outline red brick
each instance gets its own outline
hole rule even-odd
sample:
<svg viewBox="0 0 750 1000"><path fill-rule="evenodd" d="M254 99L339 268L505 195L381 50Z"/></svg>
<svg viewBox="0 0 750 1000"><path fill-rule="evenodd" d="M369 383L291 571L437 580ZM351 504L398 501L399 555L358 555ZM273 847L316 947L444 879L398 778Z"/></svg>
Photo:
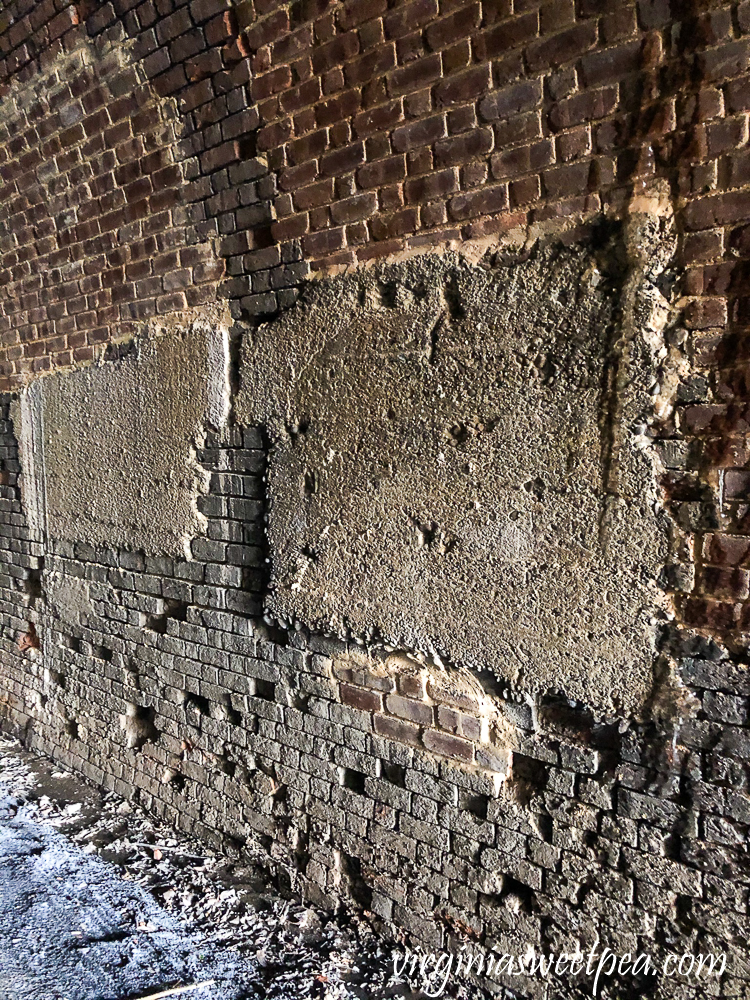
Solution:
<svg viewBox="0 0 750 1000"><path fill-rule="evenodd" d="M719 602L697 598L688 598L685 603L683 615L685 624L689 626L711 630L730 630L736 627L737 622L739 605Z"/></svg>
<svg viewBox="0 0 750 1000"><path fill-rule="evenodd" d="M386 37L396 39L412 32L435 20L438 15L438 5L437 0L412 0L412 2L402 2L389 14L384 18L384 26Z"/></svg>
<svg viewBox="0 0 750 1000"><path fill-rule="evenodd" d="M363 165L357 172L358 183L365 188L373 188L401 181L406 175L406 164L403 156L392 156Z"/></svg>
<svg viewBox="0 0 750 1000"><path fill-rule="evenodd" d="M387 75L387 84L389 95L396 96L421 89L441 78L442 72L441 58L439 54L430 54L423 58L414 60L405 66L396 69Z"/></svg>
<svg viewBox="0 0 750 1000"><path fill-rule="evenodd" d="M415 209L408 208L388 216L379 215L369 221L370 232L375 240L380 241L388 240L396 236L414 232L417 227L417 213Z"/></svg>
<svg viewBox="0 0 750 1000"><path fill-rule="evenodd" d="M551 199L555 200L581 194L587 190L590 170L590 163L585 162L581 163L575 163L545 171L543 175L544 188L547 196Z"/></svg>
<svg viewBox="0 0 750 1000"><path fill-rule="evenodd" d="M322 176L334 176L354 171L365 159L364 146L360 141L325 154L319 159L319 171Z"/></svg>
<svg viewBox="0 0 750 1000"><path fill-rule="evenodd" d="M299 238L308 232L309 226L309 220L307 214L301 214L288 217L286 219L274 221L271 225L271 229L274 240L280 243Z"/></svg>
<svg viewBox="0 0 750 1000"><path fill-rule="evenodd" d="M368 712L373 711L382 711L383 703L382 695L376 692L357 687L346 683L341 683L340 687L341 693L341 700L343 704Z"/></svg>
<svg viewBox="0 0 750 1000"><path fill-rule="evenodd" d="M547 138L539 142L504 151L498 154L493 155L491 162L493 175L496 179L504 179L516 177L533 171L537 171L551 164L554 160L554 150L552 142Z"/></svg>
<svg viewBox="0 0 750 1000"><path fill-rule="evenodd" d="M306 187L299 188L295 190L293 198L295 209L304 211L316 207L330 203L334 194L334 189L333 180L331 179L312 184Z"/></svg>
<svg viewBox="0 0 750 1000"><path fill-rule="evenodd" d="M201 155L200 161L202 170L206 173L211 172L239 159L240 155L239 147L236 141L223 143Z"/></svg>
<svg viewBox="0 0 750 1000"><path fill-rule="evenodd" d="M726 184L727 187L742 187L750 183L750 151L746 150L727 157L725 162L729 165L729 174Z"/></svg>
<svg viewBox="0 0 750 1000"><path fill-rule="evenodd" d="M303 248L306 255L315 258L320 258L339 250L344 246L344 229L334 229L326 230L308 235L303 238Z"/></svg>
<svg viewBox="0 0 750 1000"><path fill-rule="evenodd" d="M705 537L703 544L703 558L706 563L722 566L739 566L750 567L750 538L743 536L738 536L715 534L710 534Z"/></svg>
<svg viewBox="0 0 750 1000"><path fill-rule="evenodd" d="M398 678L398 689L400 694L413 699L424 700L426 696L426 678L424 674L408 674L400 674Z"/></svg>
<svg viewBox="0 0 750 1000"><path fill-rule="evenodd" d="M750 191L738 191L712 195L692 201L686 206L683 217L686 228L690 230L700 230L738 222L750 219Z"/></svg>
<svg viewBox="0 0 750 1000"><path fill-rule="evenodd" d="M272 150L281 146L291 137L292 131L292 123L289 119L269 125L259 130L257 134L256 142L258 151L261 152Z"/></svg>
<svg viewBox="0 0 750 1000"><path fill-rule="evenodd" d="M392 43L388 44L368 53L357 60L347 63L344 69L345 78L349 86L364 85L385 74L396 65L396 56L395 49Z"/></svg>
<svg viewBox="0 0 750 1000"><path fill-rule="evenodd" d="M423 740L426 748L443 756L454 758L471 763L474 759L474 747L473 743L456 736L434 730L428 730L424 733Z"/></svg>
<svg viewBox="0 0 750 1000"><path fill-rule="evenodd" d="M288 66L283 66L253 80L252 85L253 100L258 101L280 92L291 86L291 72Z"/></svg>
<svg viewBox="0 0 750 1000"><path fill-rule="evenodd" d="M564 28L575 21L576 13L574 0L552 0L543 4L540 10L540 28L543 35L551 34Z"/></svg>
<svg viewBox="0 0 750 1000"><path fill-rule="evenodd" d="M453 75L436 86L433 91L435 103L438 108L460 103L472 101L488 91L491 84L491 74L488 66L479 66L457 75Z"/></svg>
<svg viewBox="0 0 750 1000"><path fill-rule="evenodd" d="M681 253L681 260L686 264L709 261L723 255L723 230L715 230L686 234L683 238ZM745 227L747 231L747 252L750 256L750 227Z"/></svg>
<svg viewBox="0 0 750 1000"><path fill-rule="evenodd" d="M539 176L535 175L521 180L512 181L509 186L510 205L512 209L524 205L529 205L537 203L541 196L541 185Z"/></svg>
<svg viewBox="0 0 750 1000"><path fill-rule="evenodd" d="M727 304L724 298L702 298L692 300L685 308L683 318L686 327L690 329L704 329L725 326L727 322Z"/></svg>
<svg viewBox="0 0 750 1000"><path fill-rule="evenodd" d="M585 125L559 135L555 141L557 161L564 163L588 156L592 153L591 132L590 126ZM597 187L603 186L606 182L603 178L601 169L597 181ZM602 167L605 161L601 158L597 163L598 168Z"/></svg>
<svg viewBox="0 0 750 1000"><path fill-rule="evenodd" d="M279 179L279 186L282 191L293 191L298 188L312 183L318 175L317 167L314 161L306 161L296 166L288 167L281 172Z"/></svg>
<svg viewBox="0 0 750 1000"><path fill-rule="evenodd" d="M386 738L414 746L421 746L420 738L421 732L420 728L406 721L390 716L375 714L374 719L374 729L377 734Z"/></svg>
<svg viewBox="0 0 750 1000"><path fill-rule="evenodd" d="M396 100L389 103L371 109L356 116L353 122L354 133L359 137L363 138L377 132L389 131L403 119L403 114L400 100Z"/></svg>
<svg viewBox="0 0 750 1000"><path fill-rule="evenodd" d="M329 71L332 67L343 64L359 53L359 40L356 32L351 31L335 37L325 44L317 47L312 53L312 64L314 72L318 74Z"/></svg>
<svg viewBox="0 0 750 1000"><path fill-rule="evenodd" d="M387 710L392 714L418 725L427 726L432 724L434 720L433 708L421 701L394 694L386 696L385 702Z"/></svg>
<svg viewBox="0 0 750 1000"><path fill-rule="evenodd" d="M733 568L704 567L701 571L699 580L701 592L714 597L736 601L745 601L750 595L750 573L747 569Z"/></svg>
<svg viewBox="0 0 750 1000"><path fill-rule="evenodd" d="M595 22L584 21L558 34L530 43L526 50L526 61L531 72L560 66L577 58L596 45L597 31Z"/></svg>
<svg viewBox="0 0 750 1000"><path fill-rule="evenodd" d="M287 10L279 8L267 17L257 20L245 31L245 39L251 49L256 50L275 41L289 33L289 16Z"/></svg>
<svg viewBox="0 0 750 1000"><path fill-rule="evenodd" d="M274 65L291 62L302 54L310 50L313 44L313 33L310 25L303 25L297 30L281 38L272 45L272 61Z"/></svg>
<svg viewBox="0 0 750 1000"><path fill-rule="evenodd" d="M595 91L587 91L576 95L553 106L548 115L550 126L555 130L566 129L584 122L588 122L605 117L613 113L617 106L617 88L609 87Z"/></svg>
<svg viewBox="0 0 750 1000"><path fill-rule="evenodd" d="M361 107L361 93L356 90L350 90L328 101L318 103L315 108L315 118L318 126L329 126L335 123L354 116Z"/></svg>
<svg viewBox="0 0 750 1000"><path fill-rule="evenodd" d="M739 76L747 71L750 64L750 40L743 39L739 41L735 41L699 54L697 62L701 79L705 81L714 80L718 81Z"/></svg>
<svg viewBox="0 0 750 1000"><path fill-rule="evenodd" d="M367 193L340 200L331 204L331 214L334 221L338 226L369 218L377 212L377 199L374 193Z"/></svg>
<svg viewBox="0 0 750 1000"><path fill-rule="evenodd" d="M735 117L708 123L706 130L709 156L714 157L742 146L747 142L747 115L742 115ZM747 169L744 176L740 183L747 183Z"/></svg>
<svg viewBox="0 0 750 1000"><path fill-rule="evenodd" d="M478 129L437 142L434 147L435 155L435 164L438 169L468 162L473 159L486 157L493 147L493 132L487 128Z"/></svg>
<svg viewBox="0 0 750 1000"><path fill-rule="evenodd" d="M682 412L680 423L682 428L689 433L721 433L727 425L728 417L728 406L719 404L687 406Z"/></svg>
<svg viewBox="0 0 750 1000"><path fill-rule="evenodd" d="M325 128L288 143L289 160L296 165L318 158L326 149L328 144L328 137Z"/></svg>
<svg viewBox="0 0 750 1000"><path fill-rule="evenodd" d="M508 118L538 106L542 99L542 91L541 80L531 80L509 86L488 95L482 100L479 106L480 116L486 121L493 121Z"/></svg>
<svg viewBox="0 0 750 1000"><path fill-rule="evenodd" d="M429 114L433 107L432 96L430 90L423 90L403 97L405 116L410 119L421 118Z"/></svg>
<svg viewBox="0 0 750 1000"><path fill-rule="evenodd" d="M193 0L190 4L190 12L193 19L197 24L207 20L230 9L230 0Z"/></svg>
<svg viewBox="0 0 750 1000"><path fill-rule="evenodd" d="M729 80L724 89L727 111L732 114L744 110L750 110L750 76L742 76L735 79Z"/></svg>
<svg viewBox="0 0 750 1000"><path fill-rule="evenodd" d="M642 69L641 41L634 41L610 48L604 49L585 55L581 60L582 74L582 82L587 87L595 87L605 83L613 83L621 80L629 74L638 73Z"/></svg>
<svg viewBox="0 0 750 1000"><path fill-rule="evenodd" d="M337 21L342 29L348 30L357 26L368 20L379 17L387 11L387 0L347 0L337 14Z"/></svg>
<svg viewBox="0 0 750 1000"><path fill-rule="evenodd" d="M443 75L447 78L468 67L472 62L471 46L468 39L464 39L451 47L442 51Z"/></svg>
<svg viewBox="0 0 750 1000"><path fill-rule="evenodd" d="M451 199L449 206L450 215L453 219L462 220L486 214L492 214L508 208L508 196L506 184L501 186L484 188L473 192L459 194Z"/></svg>
<svg viewBox="0 0 750 1000"><path fill-rule="evenodd" d="M394 131L392 140L394 151L399 152L404 152L419 146L428 145L445 136L446 132L446 120L444 115L440 114L400 127Z"/></svg>
<svg viewBox="0 0 750 1000"><path fill-rule="evenodd" d="M437 199L441 199L458 190L458 176L455 170L450 169L432 173L421 177L408 179L405 184L404 189L406 201L410 203L428 202Z"/></svg>
<svg viewBox="0 0 750 1000"><path fill-rule="evenodd" d="M288 114L298 111L304 107L315 105L319 100L321 93L320 79L316 77L301 83L297 86L286 91L279 96L280 107Z"/></svg>
<svg viewBox="0 0 750 1000"><path fill-rule="evenodd" d="M428 44L433 51L438 51L453 44L459 39L468 36L479 26L481 18L481 8L479 3L472 2L455 11L448 16L433 22L427 27L425 33Z"/></svg>
<svg viewBox="0 0 750 1000"><path fill-rule="evenodd" d="M487 61L495 59L507 52L532 40L539 34L539 16L537 11L531 11L518 17L510 18L501 22L489 30L473 36L472 42L476 58L481 61Z"/></svg>
<svg viewBox="0 0 750 1000"><path fill-rule="evenodd" d="M724 485L725 495L726 499L731 499L750 500L750 472L739 470L729 470L725 472Z"/></svg>
<svg viewBox="0 0 750 1000"><path fill-rule="evenodd" d="M475 742L480 742L484 735L483 731L485 727L483 720L475 716L465 714L454 709L442 705L437 708L438 723L440 727L456 735Z"/></svg>

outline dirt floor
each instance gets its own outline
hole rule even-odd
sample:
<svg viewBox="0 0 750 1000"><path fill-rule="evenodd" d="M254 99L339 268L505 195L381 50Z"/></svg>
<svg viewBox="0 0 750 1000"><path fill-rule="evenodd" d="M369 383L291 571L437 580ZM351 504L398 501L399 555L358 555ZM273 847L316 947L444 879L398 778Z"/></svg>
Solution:
<svg viewBox="0 0 750 1000"><path fill-rule="evenodd" d="M365 922L346 916L337 919L284 896L273 886L263 863L223 856L157 826L136 806L111 793L102 793L4 738L0 740L0 997L4 1000L138 1000L166 994L178 1000L243 1000L247 998L340 1000L418 996L393 974L392 949L377 939ZM454 989L445 995L477 997Z"/></svg>

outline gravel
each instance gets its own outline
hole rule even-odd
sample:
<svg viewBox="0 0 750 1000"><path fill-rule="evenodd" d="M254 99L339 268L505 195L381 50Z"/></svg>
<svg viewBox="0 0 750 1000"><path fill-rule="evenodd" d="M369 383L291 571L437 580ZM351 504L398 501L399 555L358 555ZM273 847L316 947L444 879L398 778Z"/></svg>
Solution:
<svg viewBox="0 0 750 1000"><path fill-rule="evenodd" d="M304 1000L355 1000L422 996L393 974L392 948L378 938L365 920L352 915L333 917L279 891L265 858L228 857L156 823L136 805L111 792L102 792L21 747L15 740L0 738L0 995L11 1000L137 1000L157 992L208 983L193 990L181 989L173 996L209 1000ZM444 995L467 1000L478 996L453 983Z"/></svg>

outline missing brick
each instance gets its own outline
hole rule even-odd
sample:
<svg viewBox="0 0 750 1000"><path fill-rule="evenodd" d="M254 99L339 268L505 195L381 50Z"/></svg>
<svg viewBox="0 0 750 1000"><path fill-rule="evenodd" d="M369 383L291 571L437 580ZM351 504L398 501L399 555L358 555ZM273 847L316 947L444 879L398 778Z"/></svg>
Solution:
<svg viewBox="0 0 750 1000"><path fill-rule="evenodd" d="M365 782L366 776L361 772L348 768L340 768L340 782L342 786L360 795L365 795Z"/></svg>
<svg viewBox="0 0 750 1000"><path fill-rule="evenodd" d="M530 757L514 752L511 774L506 786L519 805L526 807L529 803L543 792L548 782L549 772L548 766L542 762Z"/></svg>
<svg viewBox="0 0 750 1000"><path fill-rule="evenodd" d="M389 782L397 787L406 788L406 768L402 765L383 761L381 765L381 772L383 777Z"/></svg>
<svg viewBox="0 0 750 1000"><path fill-rule="evenodd" d="M207 698L195 693L187 692L185 695L183 705L188 724L196 728L200 728L202 719L211 717L211 705Z"/></svg>
<svg viewBox="0 0 750 1000"><path fill-rule="evenodd" d="M162 735L155 724L156 711L153 707L139 705L130 701L126 706L126 713L120 717L121 727L125 731L126 746L139 752L147 742L156 743Z"/></svg>
<svg viewBox="0 0 750 1000"><path fill-rule="evenodd" d="M483 821L487 821L490 800L488 796L479 794L463 794L460 799L460 807L472 815L477 819Z"/></svg>
<svg viewBox="0 0 750 1000"><path fill-rule="evenodd" d="M370 910L372 906L373 892L372 887L365 881L363 868L360 859L341 851L340 856L340 865L343 875L347 879L351 896L357 905L366 910Z"/></svg>
<svg viewBox="0 0 750 1000"><path fill-rule="evenodd" d="M261 679L256 678L254 682L254 693L255 697L265 700L271 701L275 700L276 687L275 683Z"/></svg>

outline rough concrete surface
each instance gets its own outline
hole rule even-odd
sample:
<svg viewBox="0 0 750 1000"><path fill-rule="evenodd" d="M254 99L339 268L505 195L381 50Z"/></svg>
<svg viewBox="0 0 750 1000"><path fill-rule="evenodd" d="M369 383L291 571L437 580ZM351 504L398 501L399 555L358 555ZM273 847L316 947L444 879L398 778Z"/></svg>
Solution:
<svg viewBox="0 0 750 1000"><path fill-rule="evenodd" d="M528 259L475 267L456 255L429 256L321 281L289 312L245 338L237 416L266 426L272 443L268 487L272 590L268 603L271 613L317 628L383 638L387 642L478 668L489 667L500 677L529 691L552 688L606 709L632 710L642 702L651 683L656 597L653 581L665 557L666 539L655 508L652 460L636 447L636 430L623 421L649 407L648 386L653 380L653 346L644 331L621 332L619 309L626 266L608 275L606 259L584 247L539 250Z"/></svg>
<svg viewBox="0 0 750 1000"><path fill-rule="evenodd" d="M193 457L194 443L202 439L206 422L219 423L225 418L228 399L226 333L216 316L210 324L199 322L186 329L175 328L136 341L132 351L119 360L72 372L55 373L32 386L24 395L40 395L41 404L20 406L21 421L40 413L43 426L41 434L24 429L20 439L40 443L34 454L21 457L36 485L42 477L46 501L46 527L51 537L57 540L112 545L158 554L187 555L189 540L201 530L204 522L195 505L199 491L205 487L203 475Z"/></svg>

